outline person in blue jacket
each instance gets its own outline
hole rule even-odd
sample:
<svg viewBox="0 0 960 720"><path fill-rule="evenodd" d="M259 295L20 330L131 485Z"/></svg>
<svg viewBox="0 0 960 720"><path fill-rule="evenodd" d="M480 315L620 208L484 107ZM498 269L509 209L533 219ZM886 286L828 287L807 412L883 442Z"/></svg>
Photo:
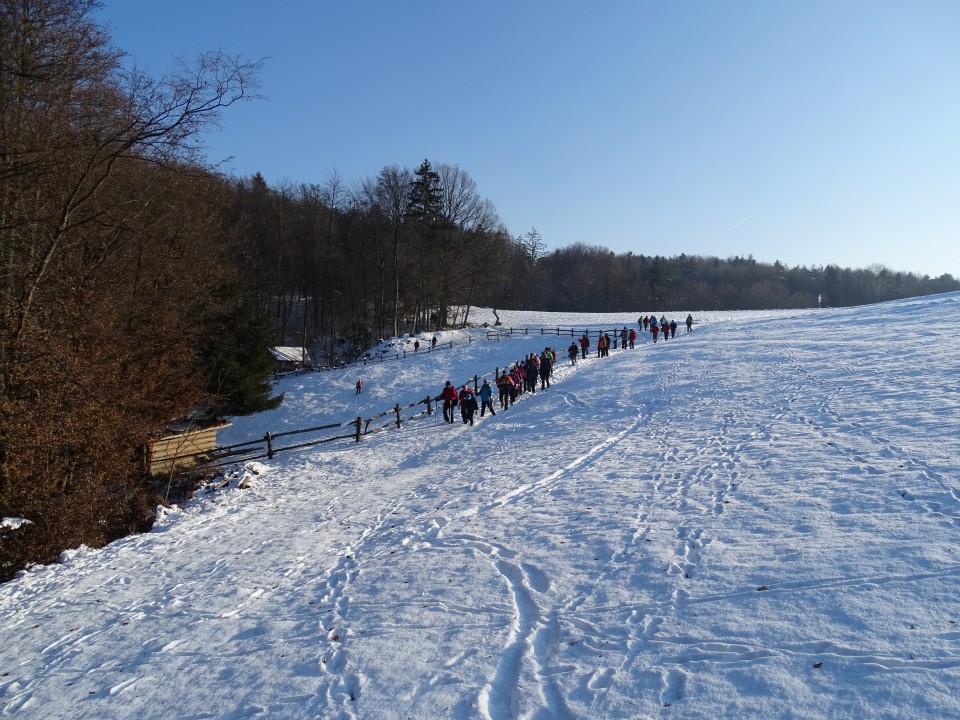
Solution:
<svg viewBox="0 0 960 720"><path fill-rule="evenodd" d="M479 389L478 393L481 401L480 416L483 417L486 409L489 409L491 415L495 415L492 402L493 392L488 380L484 379L483 383Z"/></svg>

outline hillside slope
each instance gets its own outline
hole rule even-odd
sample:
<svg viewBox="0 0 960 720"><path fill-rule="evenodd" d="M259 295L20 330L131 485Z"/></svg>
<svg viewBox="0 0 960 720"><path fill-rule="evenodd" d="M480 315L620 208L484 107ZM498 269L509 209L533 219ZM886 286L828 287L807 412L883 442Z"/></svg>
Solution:
<svg viewBox="0 0 960 720"><path fill-rule="evenodd" d="M558 367L553 385L470 427L425 417L367 438L289 453L236 472L254 484L208 495L164 516L152 533L124 539L100 551L77 551L0 587L0 713L19 717L338 718L855 718L960 716L960 382L960 294L949 294L867 307L729 318L662 342ZM451 350L344 371L288 377L281 409L236 421L223 442L368 414L437 393L447 377L458 383L566 338L469 342L462 333ZM357 372L365 378L364 394L353 394Z"/></svg>

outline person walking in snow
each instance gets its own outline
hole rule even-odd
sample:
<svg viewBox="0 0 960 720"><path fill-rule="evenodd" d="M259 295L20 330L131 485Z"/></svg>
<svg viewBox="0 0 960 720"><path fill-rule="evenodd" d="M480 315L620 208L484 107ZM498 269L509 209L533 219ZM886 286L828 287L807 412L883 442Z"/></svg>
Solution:
<svg viewBox="0 0 960 720"><path fill-rule="evenodd" d="M499 403L502 410L503 410L509 407L511 391L512 379L505 369L502 374L496 381L499 393Z"/></svg>
<svg viewBox="0 0 960 720"><path fill-rule="evenodd" d="M492 398L493 396L493 391L487 379L484 379L483 383L480 388L478 393L481 401L480 412L480 417L484 417L485 410L489 409L491 416L496 414L493 408Z"/></svg>
<svg viewBox="0 0 960 720"><path fill-rule="evenodd" d="M415 352L416 354L419 350L420 344L419 339L416 339L414 345Z"/></svg>
<svg viewBox="0 0 960 720"><path fill-rule="evenodd" d="M628 337L628 331L626 327L623 327L620 334L620 339L621 349L627 349Z"/></svg>
<svg viewBox="0 0 960 720"><path fill-rule="evenodd" d="M657 342L659 330L658 326L655 324L651 324L650 330L652 338L653 343L656 344Z"/></svg>
<svg viewBox="0 0 960 720"><path fill-rule="evenodd" d="M629 348L634 350L637 334L635 330L631 328L629 334L628 338L629 342Z"/></svg>
<svg viewBox="0 0 960 720"><path fill-rule="evenodd" d="M474 426L474 416L478 408L477 401L472 388L466 387L466 397L463 401L464 406L463 415L464 423L468 423L470 426Z"/></svg>
<svg viewBox="0 0 960 720"><path fill-rule="evenodd" d="M541 385L541 389L547 389L550 385L550 375L552 367L552 362L548 352L545 350L540 359L539 373Z"/></svg>
<svg viewBox="0 0 960 720"><path fill-rule="evenodd" d="M590 343L589 342L588 334L585 332L579 340L582 355L582 359L586 359Z"/></svg>
<svg viewBox="0 0 960 720"><path fill-rule="evenodd" d="M358 379L355 386L355 394L359 395L362 391L363 381L362 379Z"/></svg>
<svg viewBox="0 0 960 720"><path fill-rule="evenodd" d="M644 316L643 319L643 329L646 333L647 332L649 331L650 321L650 317L648 316Z"/></svg>
<svg viewBox="0 0 960 720"><path fill-rule="evenodd" d="M571 364L575 366L577 361L577 358L579 354L579 350L578 346L576 342L572 342L567 351L569 359L571 360Z"/></svg>
<svg viewBox="0 0 960 720"><path fill-rule="evenodd" d="M456 388L452 386L451 382L447 380L440 396L443 401L443 412L444 420L449 423L453 423L453 408L457 405L458 399Z"/></svg>
<svg viewBox="0 0 960 720"><path fill-rule="evenodd" d="M461 388L458 399L462 420L464 424L473 424L473 417L477 408L477 404L472 390L469 386L465 385Z"/></svg>
<svg viewBox="0 0 960 720"><path fill-rule="evenodd" d="M431 349L435 349L438 341L438 337L439 336L435 335L432 338L431 345Z"/></svg>
<svg viewBox="0 0 960 720"><path fill-rule="evenodd" d="M675 320L671 320L670 324L669 325L671 338L675 338L676 328L677 330L677 324Z"/></svg>
<svg viewBox="0 0 960 720"><path fill-rule="evenodd" d="M692 314L688 314L686 321L687 332L690 332L692 328L693 322Z"/></svg>
<svg viewBox="0 0 960 720"><path fill-rule="evenodd" d="M543 351L547 354L550 361L550 372L549 376L551 380L553 377L553 371L557 363L557 358L556 351L550 347L546 347Z"/></svg>
<svg viewBox="0 0 960 720"><path fill-rule="evenodd" d="M599 358L605 356L605 350L607 346L607 336L602 333L598 339L597 352L597 357Z"/></svg>

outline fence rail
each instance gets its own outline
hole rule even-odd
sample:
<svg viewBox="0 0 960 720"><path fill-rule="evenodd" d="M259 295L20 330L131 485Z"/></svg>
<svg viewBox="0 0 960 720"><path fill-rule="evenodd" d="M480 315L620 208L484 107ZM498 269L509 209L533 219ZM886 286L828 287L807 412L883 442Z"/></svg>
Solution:
<svg viewBox="0 0 960 720"><path fill-rule="evenodd" d="M334 441L351 439L358 444L364 436L392 428L401 428L404 423L435 413L441 398L437 396L428 396L423 399L401 406L398 402L394 407L365 418L359 416L353 420L279 432L267 432L263 437L229 445L216 447L212 450L180 455L176 459L179 464L211 468L260 459L272 459L277 453L310 447ZM456 387L463 387L472 384L475 392L479 389L480 382L487 377L498 377L502 369L498 367L488 373L473 376ZM277 444L279 439L305 434L324 435L301 442L290 444ZM403 412L417 407L423 407L419 411L408 415ZM391 415L391 421L379 424L373 423ZM343 431L350 427L349 433Z"/></svg>
<svg viewBox="0 0 960 720"><path fill-rule="evenodd" d="M353 439L357 444L365 436L395 427L400 428L404 423L434 414L440 397L428 396L423 399L403 406L397 405L367 418L359 417L351 420L312 427L279 432L267 432L263 437L198 453L178 455L176 459L186 465L190 464L212 467L261 459L272 459L277 453L310 447L339 440ZM574 338L584 335L597 337L607 332L615 343L622 329L597 330L570 328L503 328L487 331L487 340L524 336L568 336ZM479 390L480 381L489 377L497 378L503 368L497 367L493 371L473 376L455 387L462 387L472 384L475 392ZM286 445L276 443L283 437L310 434L330 433L321 437ZM411 352L381 359L368 359L371 362L396 359L417 353ZM405 416L404 411L423 406L418 412ZM392 416L389 422L373 424L387 416ZM428 353L433 350L425 348L422 352ZM453 348L453 342L443 344ZM350 432L344 432L349 426Z"/></svg>

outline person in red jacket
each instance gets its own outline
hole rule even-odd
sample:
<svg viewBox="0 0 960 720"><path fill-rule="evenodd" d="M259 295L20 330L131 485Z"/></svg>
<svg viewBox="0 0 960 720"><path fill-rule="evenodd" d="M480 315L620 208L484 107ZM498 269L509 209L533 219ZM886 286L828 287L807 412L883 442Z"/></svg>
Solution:
<svg viewBox="0 0 960 720"><path fill-rule="evenodd" d="M629 348L634 350L635 343L636 337L637 339L637 334L635 330L631 328L629 332L629 337L628 335L629 343Z"/></svg>
<svg viewBox="0 0 960 720"><path fill-rule="evenodd" d="M657 343L659 328L656 324L651 324L651 332L653 343Z"/></svg>
<svg viewBox="0 0 960 720"><path fill-rule="evenodd" d="M447 380L440 396L443 401L443 410L444 420L449 423L454 423L453 413L453 409L457 404L457 392L456 388L452 386L451 382Z"/></svg>
<svg viewBox="0 0 960 720"><path fill-rule="evenodd" d="M586 359L588 349L590 344L589 341L588 336L585 332L584 335L579 339L579 343L581 348L582 359Z"/></svg>

